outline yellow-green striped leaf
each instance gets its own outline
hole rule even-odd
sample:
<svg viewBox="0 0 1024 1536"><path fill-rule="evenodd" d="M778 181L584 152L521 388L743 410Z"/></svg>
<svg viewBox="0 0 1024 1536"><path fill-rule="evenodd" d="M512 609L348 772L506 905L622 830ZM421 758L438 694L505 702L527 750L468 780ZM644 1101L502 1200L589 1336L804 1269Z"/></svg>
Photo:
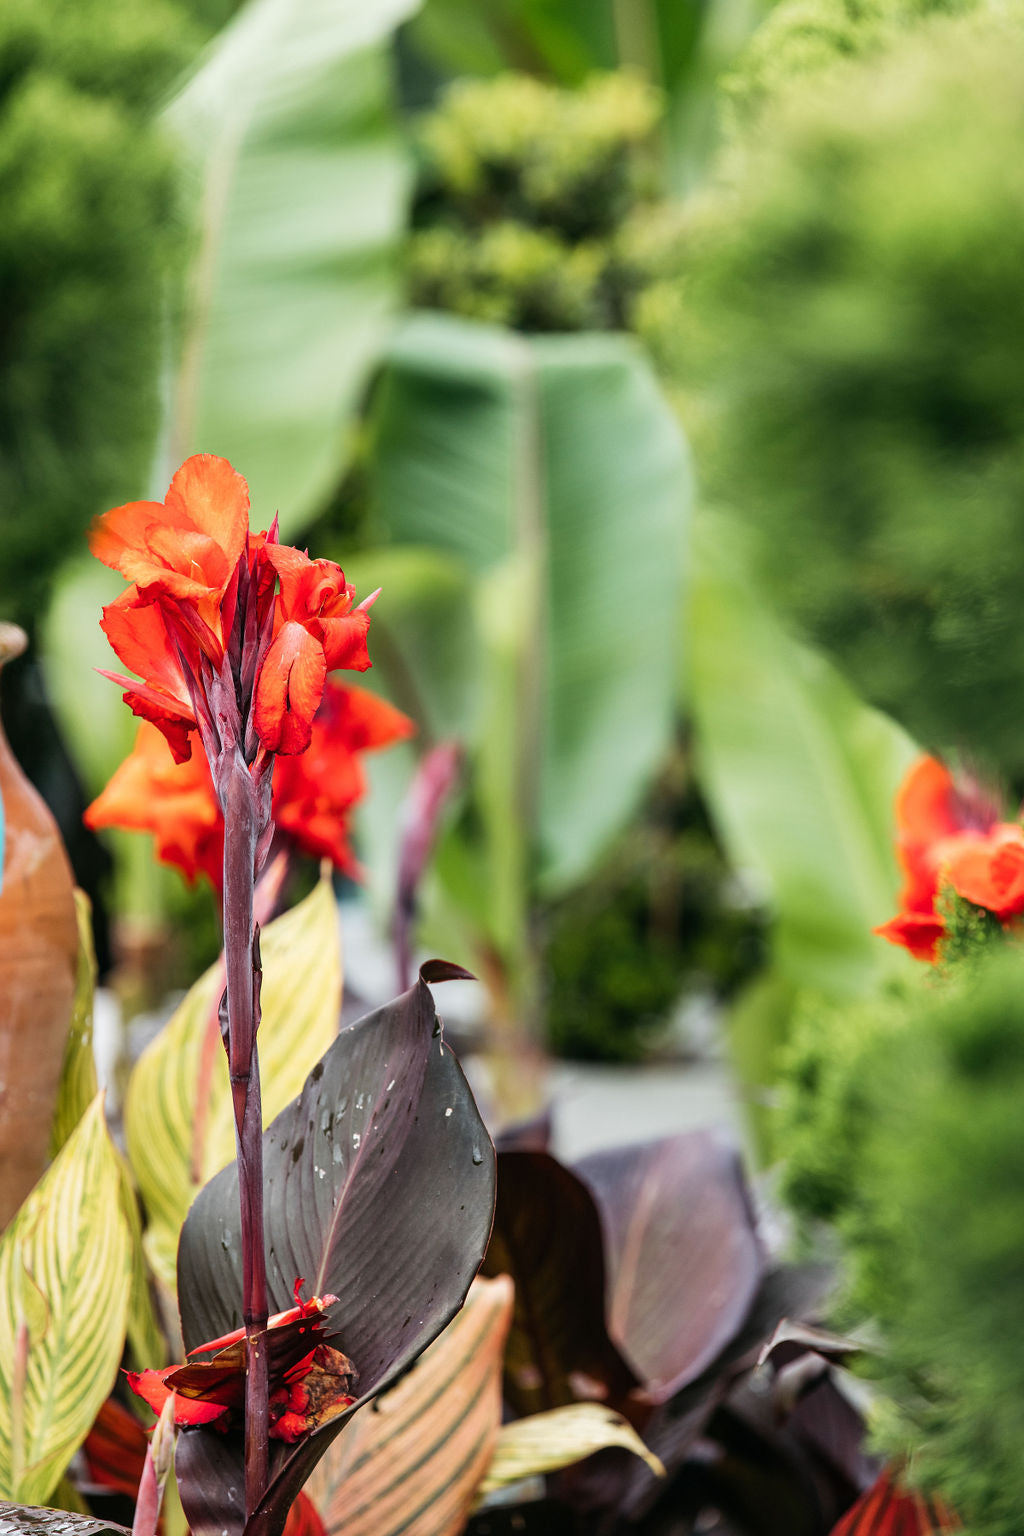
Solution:
<svg viewBox="0 0 1024 1536"><path fill-rule="evenodd" d="M65 1047L61 1076L51 1135L50 1156L54 1157L65 1143L95 1097L98 1085L93 1053L93 1003L97 971L92 929L92 908L88 896L77 888L74 893L79 943L72 1017Z"/></svg>
<svg viewBox="0 0 1024 1536"><path fill-rule="evenodd" d="M507 1275L474 1281L463 1309L394 1389L378 1399L372 1412L362 1412L328 1450L304 1489L320 1512L329 1536L454 1536L462 1530L480 1479L489 1464L500 1422L502 1357L512 1313L513 1287Z"/></svg>
<svg viewBox="0 0 1024 1536"><path fill-rule="evenodd" d="M234 1158L234 1130L226 1063L215 1012L224 986L222 962L218 962L192 987L165 1028L140 1058L130 1081L125 1108L125 1132L130 1161L147 1213L146 1254L159 1280L173 1289L178 1236L191 1201L203 1183ZM339 1020L342 974L337 914L329 882L322 880L308 898L264 929L261 940L263 970L262 1011L259 1039L264 1124L268 1123L300 1092L305 1078L335 1036Z"/></svg>
<svg viewBox="0 0 1024 1536"><path fill-rule="evenodd" d="M120 1200L121 1167L104 1121L102 1095L97 1095L51 1166L0 1239L0 1496L29 1504L43 1504L56 1485L114 1383L124 1343L130 1281L130 1236Z"/></svg>
<svg viewBox="0 0 1024 1536"><path fill-rule="evenodd" d="M581 1403L529 1416L502 1426L498 1434L489 1468L478 1490L479 1500L507 1485L531 1477L559 1470L608 1447L621 1447L637 1455L659 1476L665 1476L665 1468L621 1414L599 1404Z"/></svg>

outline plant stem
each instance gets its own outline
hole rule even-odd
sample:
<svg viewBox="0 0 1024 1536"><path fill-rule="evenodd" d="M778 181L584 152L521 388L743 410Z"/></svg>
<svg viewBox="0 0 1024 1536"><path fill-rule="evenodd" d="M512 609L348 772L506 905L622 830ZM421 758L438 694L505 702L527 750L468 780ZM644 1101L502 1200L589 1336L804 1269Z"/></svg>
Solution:
<svg viewBox="0 0 1024 1536"><path fill-rule="evenodd" d="M268 1311L264 1238L261 1094L256 1036L259 1020L259 967L258 934L254 918L254 860L260 829L253 781L239 749L232 751L224 801L225 835L223 916L228 1030L226 1040L235 1123L239 1180L244 1321L247 1346L245 1401L245 1493L247 1518L253 1514L266 1489L268 1480L268 1359L259 1337L265 1333Z"/></svg>

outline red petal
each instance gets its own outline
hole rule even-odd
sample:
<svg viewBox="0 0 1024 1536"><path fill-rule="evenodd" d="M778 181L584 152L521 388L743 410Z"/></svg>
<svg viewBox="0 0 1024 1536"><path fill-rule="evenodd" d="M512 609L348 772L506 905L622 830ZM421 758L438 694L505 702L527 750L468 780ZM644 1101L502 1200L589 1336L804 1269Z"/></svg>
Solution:
<svg viewBox="0 0 1024 1536"><path fill-rule="evenodd" d="M300 1492L288 1515L282 1536L327 1536L326 1528L321 1517L309 1496L305 1492Z"/></svg>
<svg viewBox="0 0 1024 1536"><path fill-rule="evenodd" d="M210 536L225 554L229 576L246 547L250 501L247 483L225 458L200 453L186 460L174 475L166 499L166 508L176 522L186 519L199 531Z"/></svg>
<svg viewBox="0 0 1024 1536"><path fill-rule="evenodd" d="M875 928L873 932L895 945L908 949L914 958L933 963L938 959L938 947L945 933L943 921L938 916L904 911L888 922Z"/></svg>
<svg viewBox="0 0 1024 1536"><path fill-rule="evenodd" d="M930 1504L916 1493L900 1489L891 1471L887 1469L832 1530L831 1536L941 1536L960 1529L960 1523L953 1513L938 1503Z"/></svg>
<svg viewBox="0 0 1024 1536"><path fill-rule="evenodd" d="M253 713L256 730L263 745L268 751L286 754L303 752L309 744L314 716L321 700L326 676L326 666L322 647L300 623L286 622L269 649L256 684Z"/></svg>
<svg viewBox="0 0 1024 1536"><path fill-rule="evenodd" d="M369 670L371 663L367 648L367 637L371 616L364 610L358 609L342 617L321 620L325 656L328 670L343 669L361 671Z"/></svg>

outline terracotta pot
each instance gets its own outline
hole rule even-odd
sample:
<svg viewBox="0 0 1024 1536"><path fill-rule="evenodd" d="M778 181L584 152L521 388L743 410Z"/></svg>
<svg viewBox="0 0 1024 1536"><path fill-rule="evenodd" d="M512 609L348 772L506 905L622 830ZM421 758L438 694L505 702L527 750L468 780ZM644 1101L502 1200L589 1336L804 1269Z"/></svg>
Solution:
<svg viewBox="0 0 1024 1536"><path fill-rule="evenodd" d="M17 763L0 724L0 788L4 817L4 841L0 906L0 1228L7 1223L44 1170L74 992L77 940L72 873L54 818ZM0 622L0 667L23 652L28 641L22 629Z"/></svg>

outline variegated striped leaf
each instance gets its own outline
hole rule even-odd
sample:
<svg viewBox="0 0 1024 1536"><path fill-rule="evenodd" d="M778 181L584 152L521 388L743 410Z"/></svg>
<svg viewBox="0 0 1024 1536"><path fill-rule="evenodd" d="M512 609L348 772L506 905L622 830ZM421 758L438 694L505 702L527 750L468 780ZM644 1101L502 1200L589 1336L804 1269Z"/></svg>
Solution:
<svg viewBox="0 0 1024 1536"><path fill-rule="evenodd" d="M104 1121L102 1095L97 1095L46 1174L28 1197L0 1239L0 1496L39 1505L50 1495L114 1383L124 1343L131 1276L131 1240L121 1203L121 1167Z"/></svg>
<svg viewBox="0 0 1024 1536"><path fill-rule="evenodd" d="M93 1003L97 970L92 929L92 910L89 898L77 888L74 893L79 943L72 1017L65 1047L58 1096L51 1133L50 1156L54 1157L65 1143L95 1097L98 1087L93 1051Z"/></svg>
<svg viewBox="0 0 1024 1536"><path fill-rule="evenodd" d="M316 1469L305 1489L320 1513L329 1536L455 1536L462 1530L479 1482L490 1461L501 1418L502 1355L511 1317L514 1290L508 1276L474 1280L464 1307L395 1389L378 1399L374 1411L358 1414L350 1429L336 1440Z"/></svg>
<svg viewBox="0 0 1024 1536"><path fill-rule="evenodd" d="M525 1417L504 1425L499 1432L490 1464L478 1490L478 1500L514 1482L562 1469L608 1447L621 1447L638 1456L659 1476L665 1476L665 1468L620 1413L596 1403L581 1403Z"/></svg>
<svg viewBox="0 0 1024 1536"><path fill-rule="evenodd" d="M165 1028L141 1057L131 1078L125 1106L125 1132L130 1161L147 1211L146 1253L159 1279L173 1290L178 1234L196 1191L234 1157L234 1131L226 1063L215 1012L225 983L220 961L192 987ZM332 1041L338 1028L342 982L339 929L330 883L322 880L308 898L264 929L261 940L263 970L262 1011L259 1039L264 1124L273 1119L301 1090L305 1077Z"/></svg>

